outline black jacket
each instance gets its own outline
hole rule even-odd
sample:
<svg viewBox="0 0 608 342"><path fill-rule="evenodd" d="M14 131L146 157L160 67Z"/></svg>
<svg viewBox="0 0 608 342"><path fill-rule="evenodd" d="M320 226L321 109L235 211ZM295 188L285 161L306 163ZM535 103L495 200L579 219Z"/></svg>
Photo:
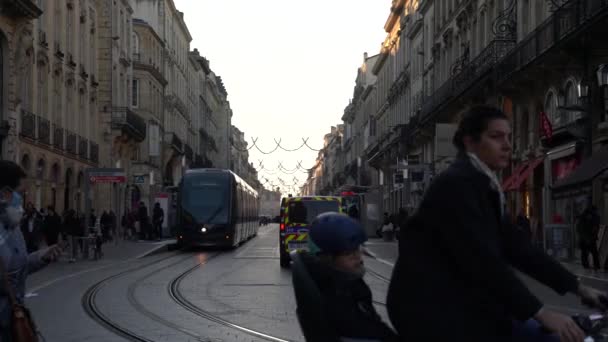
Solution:
<svg viewBox="0 0 608 342"><path fill-rule="evenodd" d="M361 277L338 271L322 263L318 259L307 254L302 254L302 260L320 291L327 318L331 320L330 325L337 334L342 337L376 339L383 341L396 341L396 335L381 319L373 306L371 291ZM298 305L305 305L305 303L298 303Z"/></svg>
<svg viewBox="0 0 608 342"><path fill-rule="evenodd" d="M530 292L511 267L517 268L562 294L576 290L578 283L576 277L542 251L535 249L524 235L501 217L499 194L491 188L489 177L477 170L466 157L460 157L432 183L418 210L410 219L407 229L400 232L400 253L389 288L387 303L391 321L403 340L449 341L498 341L509 336L513 319L528 320L542 307L541 302Z"/></svg>

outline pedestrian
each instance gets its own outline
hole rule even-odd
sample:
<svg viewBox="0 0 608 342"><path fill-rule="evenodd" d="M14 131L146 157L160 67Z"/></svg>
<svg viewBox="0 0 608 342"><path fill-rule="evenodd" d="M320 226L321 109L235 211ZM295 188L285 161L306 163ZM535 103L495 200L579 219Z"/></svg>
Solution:
<svg viewBox="0 0 608 342"><path fill-rule="evenodd" d="M18 310L24 307L24 299L26 291L26 277L44 267L59 255L60 249L55 245L33 253L28 253L25 240L19 225L23 215L22 198L20 194L21 181L26 177L25 172L15 162L0 160L0 212L0 341L5 342L14 341L11 324L13 315L17 314Z"/></svg>
<svg viewBox="0 0 608 342"><path fill-rule="evenodd" d="M118 242L117 229L117 217L113 210L109 210L109 218L110 236L110 240L113 241Z"/></svg>
<svg viewBox="0 0 608 342"><path fill-rule="evenodd" d="M390 215L387 213L385 213L384 218L383 225L381 229L381 234L384 240L385 241L389 242L393 240L395 228L394 224L395 220L394 215Z"/></svg>
<svg viewBox="0 0 608 342"><path fill-rule="evenodd" d="M354 219L359 220L359 211L356 205L357 204L351 204L348 210L348 216L349 216Z"/></svg>
<svg viewBox="0 0 608 342"><path fill-rule="evenodd" d="M589 269L589 254L592 254L594 269L598 270L600 266L599 256L597 246L597 242L600 222L596 207L590 203L581 214L577 218L576 225L576 229L578 236L581 253L581 264L585 269Z"/></svg>
<svg viewBox="0 0 608 342"><path fill-rule="evenodd" d="M504 194L495 172L508 167L511 154L511 130L507 116L500 110L487 106L475 106L464 115L452 140L459 154L448 169L433 179L416 213L409 219L407 230L402 231L398 258L389 287L387 306L390 319L403 341L435 341L500 342L525 340L543 328L561 342L583 342L584 335L573 319L546 307L527 287L513 269L519 269L562 295L575 293L586 303L604 309L605 294L580 283L577 277L518 233L504 213Z"/></svg>
<svg viewBox="0 0 608 342"><path fill-rule="evenodd" d="M21 229L25 239L28 252L31 253L37 251L39 248L39 238L42 225L42 218L31 202L28 202L26 205L24 214L23 218L21 222Z"/></svg>
<svg viewBox="0 0 608 342"><path fill-rule="evenodd" d="M408 210L402 207L399 210L397 222L397 231L395 235L398 240L400 236L400 232L405 230L407 225L407 222L409 218Z"/></svg>
<svg viewBox="0 0 608 342"><path fill-rule="evenodd" d="M48 214L45 220L44 227L44 232L46 243L48 246L52 245L57 244L60 231L61 231L61 219L55 211L54 206L49 206L47 210Z"/></svg>
<svg viewBox="0 0 608 342"><path fill-rule="evenodd" d="M95 210L92 208L90 212L88 223L88 227L86 228L92 228L96 227L97 222L97 218L95 214Z"/></svg>
<svg viewBox="0 0 608 342"><path fill-rule="evenodd" d="M302 267L312 280L321 296L314 304L306 294L313 291L299 276L300 272L293 271L293 280L298 308L298 313L315 311L307 309L312 305L319 305L322 311L309 316L300 314L298 318L302 327L306 327L304 333L308 341L333 341L340 337L340 341L397 341L397 336L381 319L373 305L371 290L364 280L365 269L361 249L362 244L367 240L363 227L358 221L344 214L326 213L318 216L311 224L308 238L309 252L299 253L294 267ZM316 324L320 314L324 320L323 325L328 326L328 330L337 335L332 338Z"/></svg>
<svg viewBox="0 0 608 342"><path fill-rule="evenodd" d="M140 228L140 239L143 240L147 239L149 235L149 220L147 207L146 207L144 202L140 202L140 205L138 211L138 217Z"/></svg>
<svg viewBox="0 0 608 342"><path fill-rule="evenodd" d="M134 225L133 216L131 212L128 208L125 208L125 210L121 219L121 224L123 232L122 231L123 237L123 239L127 239L130 240L135 237L134 236Z"/></svg>
<svg viewBox="0 0 608 342"><path fill-rule="evenodd" d="M532 234L531 225L530 221L526 215L523 211L522 212L521 210L516 219L516 228L518 228L523 235L530 241L532 241Z"/></svg>
<svg viewBox="0 0 608 342"><path fill-rule="evenodd" d="M104 210L100 218L100 227L102 235L103 241L104 243L109 241L110 239L110 223L111 225L110 219L111 219L109 214L107 210Z"/></svg>
<svg viewBox="0 0 608 342"><path fill-rule="evenodd" d="M66 227L66 232L69 240L70 246L70 255L69 262L75 262L76 258L78 254L78 250L80 229L80 223L76 214L75 210L70 209L66 212L64 224Z"/></svg>
<svg viewBox="0 0 608 342"><path fill-rule="evenodd" d="M154 232L156 236L159 241L162 239L162 226L164 219L164 212L160 205L160 203L156 202L153 211L153 216Z"/></svg>

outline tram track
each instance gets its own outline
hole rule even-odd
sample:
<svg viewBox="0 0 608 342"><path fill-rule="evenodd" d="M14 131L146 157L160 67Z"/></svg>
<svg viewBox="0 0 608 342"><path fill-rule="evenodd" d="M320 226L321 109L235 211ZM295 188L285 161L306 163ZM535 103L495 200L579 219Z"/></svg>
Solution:
<svg viewBox="0 0 608 342"><path fill-rule="evenodd" d="M181 282L191 274L205 264L210 259L207 259L184 272L172 280L168 285L168 290L171 297L174 301L185 309L200 317L228 328L239 331L266 341L281 342L290 342L289 340L267 334L263 332L249 328L233 323L207 311L194 304L185 298L179 289Z"/></svg>
<svg viewBox="0 0 608 342"><path fill-rule="evenodd" d="M145 264L132 267L111 276L105 278L92 285L85 293L82 298L82 304L85 311L93 320L99 323L106 328L120 336L124 337L131 341L154 342L154 341L138 334L112 320L103 313L97 305L96 300L98 294L102 288L110 282L134 271L149 267L163 261L179 256L179 254L175 254L158 259ZM186 259L187 258L181 258L180 262Z"/></svg>

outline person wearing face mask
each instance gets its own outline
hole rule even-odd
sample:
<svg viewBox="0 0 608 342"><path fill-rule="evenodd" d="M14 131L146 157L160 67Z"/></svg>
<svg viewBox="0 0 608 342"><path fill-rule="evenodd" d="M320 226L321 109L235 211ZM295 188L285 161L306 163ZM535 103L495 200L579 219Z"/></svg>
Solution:
<svg viewBox="0 0 608 342"><path fill-rule="evenodd" d="M18 304L23 304L24 300L27 276L32 273L42 268L52 261L56 259L60 252L60 248L55 245L51 246L44 250L28 254L25 241L19 225L23 217L24 212L21 195L19 193L21 181L26 175L20 166L10 161L0 160L0 210L0 266L0 342L10 342L12 339L10 335L11 303L6 285L7 283Z"/></svg>
<svg viewBox="0 0 608 342"><path fill-rule="evenodd" d="M579 296L584 304L606 310L606 295L583 284L558 262L533 245L528 237L512 224L505 212L505 199L496 172L508 167L511 154L511 128L507 116L497 108L477 105L464 114L452 142L460 153L448 169L433 179L417 211L408 222L408 227L401 231L398 260L394 268L387 299L387 307L391 321L403 341L466 341L471 342L544 341L583 342L584 333L571 318L543 305L542 301L532 293L514 270L519 270L549 287L561 295L571 293Z"/></svg>
<svg viewBox="0 0 608 342"><path fill-rule="evenodd" d="M320 314L331 332L341 341L365 341L372 342L397 341L397 336L381 319L374 307L370 288L363 279L365 269L362 256L361 247L367 238L361 224L347 215L329 212L319 215L311 224L308 242L310 251L301 253L296 256L297 263L301 262L320 292L322 309ZM334 341L318 324L308 321L301 321L308 319L312 320L319 319L318 314L307 317L299 315L300 322L303 327L313 326L315 331L303 331L308 341ZM301 285L294 270L294 285L299 312L305 312L309 301L298 295L298 289Z"/></svg>

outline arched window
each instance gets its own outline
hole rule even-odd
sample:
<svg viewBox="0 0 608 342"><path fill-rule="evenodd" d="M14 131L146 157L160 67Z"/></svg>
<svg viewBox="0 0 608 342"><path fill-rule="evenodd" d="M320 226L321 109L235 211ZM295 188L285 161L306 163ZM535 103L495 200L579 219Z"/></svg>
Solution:
<svg viewBox="0 0 608 342"><path fill-rule="evenodd" d="M138 33L133 32L132 36L133 50L134 58L137 60L142 60L139 58L140 53L139 38L137 34Z"/></svg>
<svg viewBox="0 0 608 342"><path fill-rule="evenodd" d="M27 174L29 177L31 164L29 156L30 155L24 154L21 160L21 166L26 174Z"/></svg>
<svg viewBox="0 0 608 342"><path fill-rule="evenodd" d="M579 101L577 93L576 87L573 81L568 81L565 87L564 92L564 101L565 107L569 107L571 108L579 105ZM561 117L561 121L562 125L568 124L577 118L577 112L570 110L564 111L559 114Z"/></svg>
<svg viewBox="0 0 608 342"><path fill-rule="evenodd" d="M46 118L48 110L48 98L47 75L47 69L48 67L45 61L40 61L38 67L38 93L37 114L41 117Z"/></svg>
<svg viewBox="0 0 608 342"><path fill-rule="evenodd" d="M557 96L554 91L550 91L547 95L545 102L545 112L547 116L547 117L552 118L553 124L554 127L558 127L562 125L561 123L561 119L558 114L557 106L558 106L557 100Z"/></svg>
<svg viewBox="0 0 608 342"><path fill-rule="evenodd" d="M44 159L39 159L36 169L36 179L38 180L42 180L44 179L45 169L45 163Z"/></svg>

